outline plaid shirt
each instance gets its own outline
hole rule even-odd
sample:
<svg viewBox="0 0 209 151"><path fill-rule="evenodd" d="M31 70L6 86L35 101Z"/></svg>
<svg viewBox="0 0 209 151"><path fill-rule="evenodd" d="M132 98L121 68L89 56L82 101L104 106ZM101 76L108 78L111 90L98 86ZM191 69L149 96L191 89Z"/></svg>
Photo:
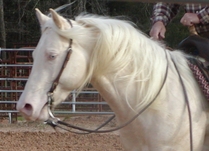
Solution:
<svg viewBox="0 0 209 151"><path fill-rule="evenodd" d="M151 19L153 24L158 21L162 21L163 22L165 26L171 21L173 17L175 17L178 12L180 5L178 4L172 4L164 3L160 2L160 3L155 4L153 8L153 15ZM196 24L194 25L197 32L197 33L201 34L199 33L209 32L209 9L208 5L194 4L186 4L184 8L186 10L184 11L190 13L194 13L198 14L198 16L200 20L200 24Z"/></svg>

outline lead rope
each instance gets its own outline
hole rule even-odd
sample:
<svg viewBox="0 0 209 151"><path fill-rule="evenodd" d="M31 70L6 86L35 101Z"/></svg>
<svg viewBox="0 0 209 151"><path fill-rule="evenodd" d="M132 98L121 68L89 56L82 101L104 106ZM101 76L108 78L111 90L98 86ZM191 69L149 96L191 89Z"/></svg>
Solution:
<svg viewBox="0 0 209 151"><path fill-rule="evenodd" d="M55 122L51 120L44 121L47 122L45 123L51 126L56 130L55 128L57 127L64 130L71 132L71 133L80 134L84 135L85 134L95 133L106 125L115 118L115 115L114 115L110 117L107 121L102 124L97 128L93 130L82 128L68 123L61 121L57 118L57 121ZM69 128L70 128L74 129L79 130L84 132L78 132L70 130ZM59 125L63 125L67 127L68 128L66 128L62 126Z"/></svg>
<svg viewBox="0 0 209 151"><path fill-rule="evenodd" d="M178 74L179 78L180 81L182 86L185 99L188 112L189 120L189 125L190 131L189 129L190 135L190 151L193 151L193 141L192 126L192 117L191 113L190 104L188 98L188 97L185 86L183 82L182 77L181 77L178 69L172 57L171 59L172 61Z"/></svg>

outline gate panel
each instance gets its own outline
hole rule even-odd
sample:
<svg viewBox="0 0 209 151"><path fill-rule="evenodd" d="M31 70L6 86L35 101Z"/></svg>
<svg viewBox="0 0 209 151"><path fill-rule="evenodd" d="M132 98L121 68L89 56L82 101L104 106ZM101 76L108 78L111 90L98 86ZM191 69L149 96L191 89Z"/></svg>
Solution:
<svg viewBox="0 0 209 151"><path fill-rule="evenodd" d="M18 114L16 110L16 102L19 98L23 90L32 67L32 52L34 48L23 48L19 49L0 49L1 54L0 77L0 120L9 117L11 122L17 121ZM60 105L56 108L55 113L60 115L69 114L113 114L111 110L107 104L98 92L90 85L85 88L77 97L76 91L73 91L66 100L65 102Z"/></svg>

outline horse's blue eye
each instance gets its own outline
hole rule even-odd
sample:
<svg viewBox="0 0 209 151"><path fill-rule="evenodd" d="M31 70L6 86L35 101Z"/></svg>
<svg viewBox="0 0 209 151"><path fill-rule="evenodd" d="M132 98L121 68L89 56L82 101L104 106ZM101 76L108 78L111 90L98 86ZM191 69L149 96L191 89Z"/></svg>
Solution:
<svg viewBox="0 0 209 151"><path fill-rule="evenodd" d="M56 55L50 55L50 59L55 59L56 57Z"/></svg>

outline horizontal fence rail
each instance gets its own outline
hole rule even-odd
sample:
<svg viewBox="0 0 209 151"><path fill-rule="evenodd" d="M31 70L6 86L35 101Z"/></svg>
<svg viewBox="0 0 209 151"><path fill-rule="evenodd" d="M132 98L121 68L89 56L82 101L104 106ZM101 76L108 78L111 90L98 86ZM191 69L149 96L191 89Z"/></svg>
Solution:
<svg viewBox="0 0 209 151"><path fill-rule="evenodd" d="M99 111L98 112L92 111L77 111L76 109L76 105L107 105L107 102L76 102L76 97L77 93L78 92L74 91L72 93L73 98L72 96L72 102L62 102L61 105L72 105L72 109L70 110L56 110L52 112L55 114L68 114L85 115L83 114L88 115L99 115L97 114L104 115L110 115L114 114L114 112L108 111L109 112ZM9 124L10 123L12 123L12 113L18 113L18 111L16 110L0 110L0 113L7 113L8 115ZM17 101L0 101L0 104L15 104L16 106ZM90 91L84 92L86 91L82 91L81 94L83 93L86 94L94 94L91 92L92 93L87 93ZM98 94L98 92L95 92L94 90L94 92Z"/></svg>
<svg viewBox="0 0 209 151"><path fill-rule="evenodd" d="M32 67L32 64L28 65L29 64L4 64L2 65L1 63L0 67Z"/></svg>
<svg viewBox="0 0 209 151"><path fill-rule="evenodd" d="M22 93L32 67L32 51L35 49L26 49L20 48L22 49L0 49L0 57L1 61L0 68L0 114L5 114L9 119L10 124L12 121L13 115L20 115L16 109L16 105L17 101ZM61 103L53 112L58 115L69 114L86 114L90 115L95 114L101 114L105 115L114 114L111 110L108 105L96 90L91 87L89 89L88 87L81 91L78 96L77 91L72 91L69 98L66 99L66 101Z"/></svg>

